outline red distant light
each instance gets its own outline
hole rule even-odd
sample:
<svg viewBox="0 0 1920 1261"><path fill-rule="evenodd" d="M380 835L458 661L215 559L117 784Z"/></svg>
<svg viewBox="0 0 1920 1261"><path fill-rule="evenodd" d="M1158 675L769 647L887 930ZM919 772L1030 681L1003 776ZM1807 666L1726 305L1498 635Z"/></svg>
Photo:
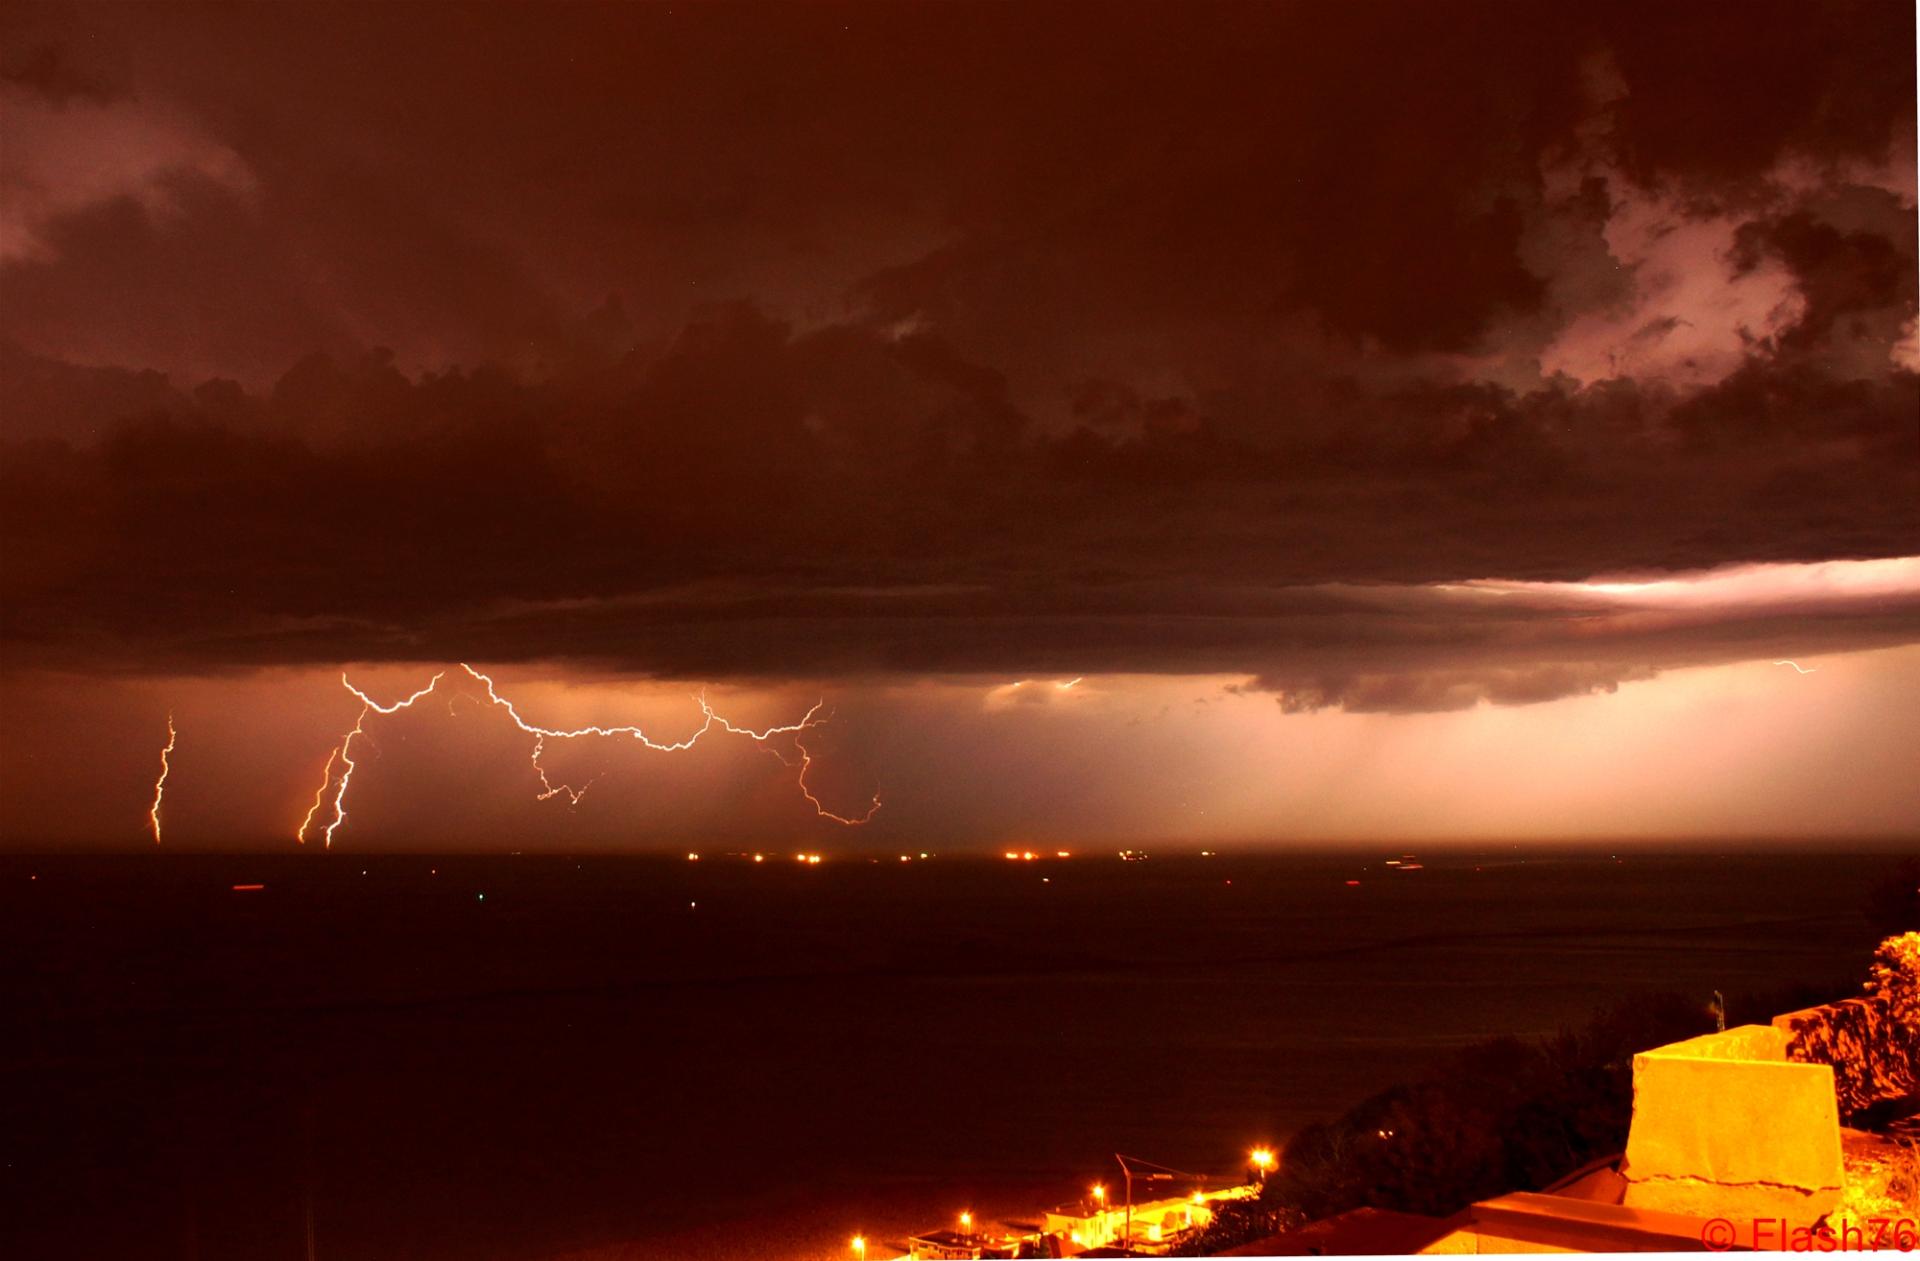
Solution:
<svg viewBox="0 0 1920 1261"><path fill-rule="evenodd" d="M1355 887L1359 886L1361 882L1357 879L1350 879L1345 881L1345 884L1350 887Z"/></svg>
<svg viewBox="0 0 1920 1261"><path fill-rule="evenodd" d="M232 891L238 892L247 891L263 891L266 885L259 883L251 883L249 884L236 884L232 886Z"/></svg>

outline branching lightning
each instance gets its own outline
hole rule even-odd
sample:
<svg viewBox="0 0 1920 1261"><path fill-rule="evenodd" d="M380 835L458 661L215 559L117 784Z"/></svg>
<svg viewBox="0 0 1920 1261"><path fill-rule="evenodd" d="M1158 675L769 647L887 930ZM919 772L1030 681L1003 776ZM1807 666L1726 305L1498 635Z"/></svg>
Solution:
<svg viewBox="0 0 1920 1261"><path fill-rule="evenodd" d="M156 844L160 844L162 840L161 811L165 786L170 770L169 758L176 745L177 736L172 715L168 714L167 723L168 738L160 753L160 770L155 783L154 797L149 813L152 830Z"/></svg>
<svg viewBox="0 0 1920 1261"><path fill-rule="evenodd" d="M1790 666L1798 673L1804 675L1817 672L1818 667L1803 667L1793 660L1777 660L1772 663L1777 666Z"/></svg>
<svg viewBox="0 0 1920 1261"><path fill-rule="evenodd" d="M881 807L877 792L863 815L846 816L825 808L806 783L812 760L799 735L829 721L821 713L823 702L816 702L798 722L756 730L735 724L712 710L703 694L695 698L703 715L699 727L683 740L664 742L649 737L640 725L589 726L572 729L547 728L528 721L511 701L500 694L492 677L462 662L460 668L484 688L489 705L501 709L518 729L534 737L529 760L541 786L535 797L542 802L560 796L577 805L592 782L578 787L551 779L542 760L548 740L627 736L652 751L674 753L688 750L714 728L755 741L789 767L797 769L796 785L820 818L851 827L867 823ZM346 821L346 792L356 765L351 754L354 739L365 734L365 722L371 715L390 715L407 708L434 691L446 672L442 672L406 699L383 707L342 675L342 685L363 703L355 723L330 754L311 806L295 834L301 843L328 804L328 788L332 787L330 818L322 834L329 849L334 832ZM790 760L772 740L790 735L799 758Z"/></svg>
<svg viewBox="0 0 1920 1261"><path fill-rule="evenodd" d="M353 740L364 733L364 722L370 713L390 715L411 706L432 691L444 675L444 671L435 674L428 684L405 699L390 706L382 706L355 686L342 673L342 684L363 703L355 723L329 757L326 772L314 803L296 833L296 840L304 844L307 831L320 807L336 761L342 766L333 798L333 818L324 831L325 848L330 848L333 834L346 820L345 800L348 787L356 765L350 752Z"/></svg>
<svg viewBox="0 0 1920 1261"><path fill-rule="evenodd" d="M812 759L803 742L796 736L794 744L800 755L799 771L796 782L805 798L815 809L819 816L847 826L859 826L871 820L881 807L882 801L880 794L875 791L865 812L857 817L843 816L828 810L809 789L806 783L807 774L812 764Z"/></svg>

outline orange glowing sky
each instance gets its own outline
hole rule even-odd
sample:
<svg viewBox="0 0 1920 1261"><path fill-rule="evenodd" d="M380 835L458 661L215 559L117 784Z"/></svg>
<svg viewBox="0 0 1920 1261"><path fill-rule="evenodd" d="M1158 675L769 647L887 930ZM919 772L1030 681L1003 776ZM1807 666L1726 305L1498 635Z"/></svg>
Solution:
<svg viewBox="0 0 1920 1261"><path fill-rule="evenodd" d="M863 677L780 685L734 682L706 686L708 704L748 728L790 723L825 694L832 719L811 734L824 808L858 813L877 789L888 804L859 834L824 824L794 788L794 768L748 740L709 740L664 753L619 735L549 743L543 766L591 789L575 804L543 793L527 735L476 684L443 683L410 709L367 715L350 821L335 840L344 849L458 848L480 841L559 850L791 841L846 856L930 844L1003 843L1281 844L1307 841L1901 837L1920 821L1920 777L1909 774L1920 739L1920 645L1816 648L1778 666L1776 636L1753 653L1655 637L1621 652L1617 680L1530 703L1485 698L1485 663L1436 667L1442 686L1396 686L1412 677L1385 669L1343 702L1293 706L1248 675L1106 673L1075 678ZM62 844L123 844L146 828L154 758L170 713L179 733L166 790L166 838L174 846L289 846L327 759L361 708L334 670L311 667L118 680L45 673L9 679L3 797L10 839ZM1555 652L1588 649L1610 620L1625 619L1638 635L1649 611L1719 626L1738 607L1789 600L1794 614L1914 598L1915 561L1751 569L1643 584L1472 584L1434 598L1573 600L1580 609L1559 631ZM683 742L704 726L697 687L530 662L491 672L528 722L547 728L641 725L662 745ZM395 700L425 687L433 667L391 663L352 668L356 686ZM1530 634L1528 670L1547 648Z"/></svg>

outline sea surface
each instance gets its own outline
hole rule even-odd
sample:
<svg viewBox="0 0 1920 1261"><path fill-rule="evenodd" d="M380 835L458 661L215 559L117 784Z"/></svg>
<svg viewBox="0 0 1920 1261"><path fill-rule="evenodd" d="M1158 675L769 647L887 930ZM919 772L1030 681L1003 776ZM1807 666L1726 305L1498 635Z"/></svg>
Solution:
<svg viewBox="0 0 1920 1261"><path fill-rule="evenodd" d="M333 854L0 856L0 1254L24 1258L303 1259L358 1261L844 1258L853 1232L886 1242L958 1214L1025 1216L1115 1177L1117 1151L1187 1170L1232 1174L1248 1149L1441 1066L1455 1049L1495 1034L1545 1035L1635 993L1799 993L1807 1002L1857 992L1873 939L1863 916L1870 886L1895 860L1886 855L1499 849L1421 854L1419 871L1385 867L1395 851L1052 858L751 858L373 857Z"/></svg>

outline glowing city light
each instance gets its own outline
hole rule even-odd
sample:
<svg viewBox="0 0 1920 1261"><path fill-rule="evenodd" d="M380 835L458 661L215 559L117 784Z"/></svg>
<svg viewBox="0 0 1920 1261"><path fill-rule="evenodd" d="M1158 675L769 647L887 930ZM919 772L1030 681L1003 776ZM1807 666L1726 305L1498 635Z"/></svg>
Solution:
<svg viewBox="0 0 1920 1261"><path fill-rule="evenodd" d="M799 735L828 721L819 714L825 702L816 702L799 721L758 730L738 725L713 711L703 695L696 698L703 720L693 733L682 740L663 742L650 738L638 724L607 727L595 725L571 729L547 728L527 721L509 699L501 695L492 677L463 662L459 668L484 687L489 705L502 710L519 730L535 737L528 756L541 786L535 797L541 801L564 795L570 804L578 804L590 784L577 787L551 780L542 761L548 739L627 736L653 751L675 753L691 748L713 728L760 743L788 768L797 768L796 786L819 817L846 826L860 826L871 820L883 803L876 792L864 813L845 816L826 808L808 786L807 777L813 761ZM381 705L342 674L342 685L363 704L355 722L329 756L312 804L295 833L300 844L328 805L328 789L332 787L330 817L322 833L325 846L329 849L335 832L347 821L346 796L356 764L352 755L354 741L365 733L365 721L372 715L388 716L404 710L435 690L446 672L437 672L425 687L390 705ZM779 737L790 737L799 759L791 761L772 741ZM689 854L689 861L698 861L698 854Z"/></svg>
<svg viewBox="0 0 1920 1261"><path fill-rule="evenodd" d="M167 720L168 738L160 753L160 770L155 783L154 797L149 811L151 826L156 844L160 844L162 839L161 812L165 785L170 769L169 757L176 745L177 736L172 716L170 713Z"/></svg>
<svg viewBox="0 0 1920 1261"><path fill-rule="evenodd" d="M1276 1161L1275 1154L1271 1148L1261 1146L1253 1149L1250 1153L1250 1159L1255 1168L1264 1173L1272 1169Z"/></svg>

